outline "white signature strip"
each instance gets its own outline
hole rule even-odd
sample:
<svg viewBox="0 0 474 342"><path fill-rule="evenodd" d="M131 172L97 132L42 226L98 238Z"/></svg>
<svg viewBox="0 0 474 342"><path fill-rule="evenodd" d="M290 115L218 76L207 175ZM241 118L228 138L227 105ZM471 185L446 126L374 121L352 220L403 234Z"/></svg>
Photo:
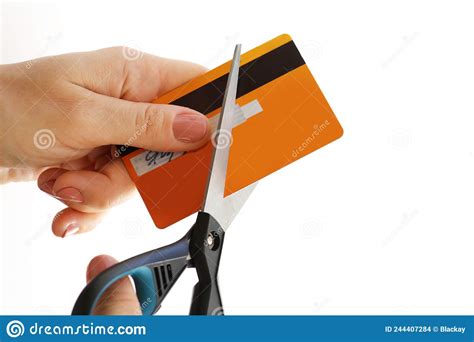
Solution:
<svg viewBox="0 0 474 342"><path fill-rule="evenodd" d="M183 155L185 152L164 152L144 151L130 159L130 161L138 177L141 176ZM263 111L263 108L257 99L256 99L240 107L236 104L234 112L234 121L233 128L243 123L251 117ZM216 129L220 113L209 120L212 130Z"/></svg>

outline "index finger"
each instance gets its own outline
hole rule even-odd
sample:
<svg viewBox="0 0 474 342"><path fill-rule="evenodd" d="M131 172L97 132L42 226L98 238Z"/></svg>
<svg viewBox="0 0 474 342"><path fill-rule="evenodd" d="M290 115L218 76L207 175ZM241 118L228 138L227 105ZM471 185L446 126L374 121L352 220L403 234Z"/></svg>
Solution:
<svg viewBox="0 0 474 342"><path fill-rule="evenodd" d="M165 58L152 55L125 47L113 47L84 53L77 59L71 58L66 60L76 60L75 65L71 74L73 78L77 78L76 83L96 93L137 102L150 102L159 96L175 88L204 73L206 69L200 65L185 61ZM63 56L55 58L61 60Z"/></svg>

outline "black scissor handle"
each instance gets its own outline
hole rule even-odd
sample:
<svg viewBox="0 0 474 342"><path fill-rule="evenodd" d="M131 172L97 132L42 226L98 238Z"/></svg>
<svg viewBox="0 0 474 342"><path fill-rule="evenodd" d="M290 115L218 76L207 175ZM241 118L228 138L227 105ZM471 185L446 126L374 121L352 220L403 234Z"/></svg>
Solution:
<svg viewBox="0 0 474 342"><path fill-rule="evenodd" d="M72 315L91 315L100 298L109 287L118 280L126 276L131 276L134 281L137 294L143 314L148 315L154 314L159 308L163 300L169 291L188 264L189 244L188 238L184 237L173 244L138 255L115 265L104 271L92 280L83 290L79 296L72 311Z"/></svg>
<svg viewBox="0 0 474 342"><path fill-rule="evenodd" d="M199 212L196 222L190 233L189 251L193 265L196 269L199 280L195 286L193 292L193 297L190 312L191 315L223 315L223 308L217 278L219 265L224 238L224 231L217 221L210 214L203 212Z"/></svg>
<svg viewBox="0 0 474 342"><path fill-rule="evenodd" d="M134 281L137 294L143 314L150 315L155 313L159 308L163 300L182 272L189 266L195 267L199 281L194 287L193 296L190 312L191 315L222 315L223 311L217 278L220 259L224 238L224 231L219 224L209 213L199 212L196 222L186 236L174 243L164 247L141 254L117 264L104 271L92 280L83 290L79 296L72 311L72 315L91 315L99 300L104 293L113 283L126 276L131 276Z"/></svg>

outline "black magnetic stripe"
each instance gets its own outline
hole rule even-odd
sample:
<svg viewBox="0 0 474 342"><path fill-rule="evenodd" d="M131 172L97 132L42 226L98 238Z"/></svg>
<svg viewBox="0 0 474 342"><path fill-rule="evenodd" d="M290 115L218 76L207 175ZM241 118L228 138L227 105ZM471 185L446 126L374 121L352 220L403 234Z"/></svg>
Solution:
<svg viewBox="0 0 474 342"><path fill-rule="evenodd" d="M239 78L237 92L237 98L242 96L260 87L298 67L305 63L293 41L291 41L241 66L239 70ZM205 85L171 102L172 104L191 108L206 115L222 106L223 97L229 74L228 73Z"/></svg>
<svg viewBox="0 0 474 342"><path fill-rule="evenodd" d="M239 70L239 78L237 92L237 98L247 94L260 87L305 64L304 60L295 45L293 41L291 41L241 66ZM191 108L203 114L207 114L221 107L229 73L220 77L171 102L172 104ZM122 156L128 154L137 149L130 146L125 148L117 147Z"/></svg>

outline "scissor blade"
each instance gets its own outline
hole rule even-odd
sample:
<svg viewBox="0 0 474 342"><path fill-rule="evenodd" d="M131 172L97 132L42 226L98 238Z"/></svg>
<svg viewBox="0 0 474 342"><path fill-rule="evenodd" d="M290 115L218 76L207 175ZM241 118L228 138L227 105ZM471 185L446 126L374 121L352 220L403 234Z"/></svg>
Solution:
<svg viewBox="0 0 474 342"><path fill-rule="evenodd" d="M212 215L218 220L222 210L226 178L227 166L230 148L232 141L232 135L233 117L235 105L239 73L241 45L239 43L235 48L226 88L224 96L222 109L216 131L213 135L213 143L214 147L206 193L202 210Z"/></svg>
<svg viewBox="0 0 474 342"><path fill-rule="evenodd" d="M224 198L220 205L218 210L212 214L219 223L225 232L226 231L246 202L250 195L256 187L258 183L256 182Z"/></svg>

